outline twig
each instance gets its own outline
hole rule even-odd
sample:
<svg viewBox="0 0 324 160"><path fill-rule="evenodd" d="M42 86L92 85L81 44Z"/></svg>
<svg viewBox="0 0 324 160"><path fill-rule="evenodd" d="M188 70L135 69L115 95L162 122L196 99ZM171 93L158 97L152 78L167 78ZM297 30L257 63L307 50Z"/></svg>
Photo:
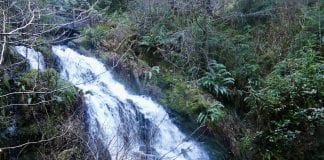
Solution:
<svg viewBox="0 0 324 160"><path fill-rule="evenodd" d="M0 148L0 150L4 151L2 150L14 149L23 147L27 145L34 144L36 144L46 142L51 141L57 138L63 137L63 136L67 134L70 129L70 126L63 134L49 138L50 139L43 139L38 141L28 142L15 146L7 147Z"/></svg>

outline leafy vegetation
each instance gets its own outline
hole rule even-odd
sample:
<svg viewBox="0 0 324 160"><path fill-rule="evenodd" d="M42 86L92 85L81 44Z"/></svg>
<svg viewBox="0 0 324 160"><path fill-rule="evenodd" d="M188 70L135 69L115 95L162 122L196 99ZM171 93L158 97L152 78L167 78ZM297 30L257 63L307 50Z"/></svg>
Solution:
<svg viewBox="0 0 324 160"><path fill-rule="evenodd" d="M244 0L230 1L196 0L181 1L157 0L121 0L100 0L96 2L89 0L62 2L42 1L42 5L63 3L63 9L70 10L74 8L92 8L97 15L98 21L80 30L81 38L72 41L88 49L95 49L102 54L99 56L117 72L124 71L124 79L142 93L150 95L167 107L178 113L194 127L204 126L206 130L205 134L213 139L223 139L222 143L228 147L230 157L234 159L323 159L323 123L324 114L323 103L324 91L323 24L324 6L320 0ZM57 123L56 116L63 120L62 114L71 111L78 96L74 87L65 90L48 94L38 94L16 95L11 98L0 98L0 105L6 105L15 102L30 104L46 101L52 101L35 107L21 106L18 111L22 113L21 119L27 124L20 124L22 135L31 135L45 136L54 135L57 130L50 127ZM16 91L53 91L69 84L58 78L55 71L49 70L44 73L33 71L25 74L24 66L18 66L15 73L4 69L1 73L0 92L1 96ZM10 110L0 109L0 126L4 129L10 119ZM40 125L27 122L38 116L45 122ZM6 57L5 66L9 66L18 60ZM48 52L47 57L48 61L55 60ZM50 21L51 17L46 17L46 22ZM8 141L1 141L2 144Z"/></svg>
<svg viewBox="0 0 324 160"><path fill-rule="evenodd" d="M256 138L257 143L261 146L267 146L262 148L267 156L275 156L279 158L292 158L292 156L306 157L305 152L312 150L319 144L315 143L316 128L323 125L323 118L324 114L322 106L323 104L321 97L323 97L323 64L315 51L308 47L305 47L301 53L301 58L288 58L276 65L273 72L263 81L265 88L261 88L257 91L251 91L250 94L246 99L251 107L255 110L257 110L260 124L258 135ZM291 150L298 150L299 152L292 153L288 152ZM290 146L289 149L285 146Z"/></svg>
<svg viewBox="0 0 324 160"><path fill-rule="evenodd" d="M215 102L210 106L209 107L206 112L207 113L200 113L197 118L197 122L200 123L206 124L211 123L213 123L219 121L224 115L222 114L224 114L222 110L223 107L224 109L224 106L219 102L217 101Z"/></svg>
<svg viewBox="0 0 324 160"><path fill-rule="evenodd" d="M104 47L121 55L129 53L124 63L132 67L143 62L148 65L142 69L136 69L145 84L149 83L162 88L162 94L158 100L162 103L178 112L191 117L197 121L197 125L205 124L212 135L224 137L233 157L240 159L293 159L297 157L315 159L324 155L320 151L323 146L321 137L323 124L323 44L323 19L319 16L323 15L323 4L319 1L313 0L305 2L300 0L288 1L256 1L252 0L224 1L222 6L215 6L209 1L199 1L178 2L164 1L160 3L144 3L140 0L123 4L127 9L113 14L105 14L106 17L127 17L126 27L113 27L107 30L136 36L131 38L124 36L120 39L113 38L108 36L99 42L112 40L119 45ZM120 25L117 20L114 26ZM154 71L158 67L158 72Z"/></svg>
<svg viewBox="0 0 324 160"><path fill-rule="evenodd" d="M85 156L82 153L84 149L82 140L83 136L83 121L82 117L83 113L80 96L78 90L69 83L61 79L58 73L53 69L49 69L44 72L36 70L25 71L21 69L26 67L25 63L19 63L8 70L2 70L0 73L0 88L1 93L0 102L0 119L1 117L0 130L1 134L0 141L0 148L13 147L9 153L7 149L2 150L0 154L5 158L9 158L13 156L7 153L14 154L17 159L51 159L60 157L64 159L76 158L77 160ZM7 54L12 56L6 60L5 63L14 63L21 58L16 59L12 53ZM66 151L70 151L70 155L63 155ZM21 147L26 148L21 151ZM64 143L64 147L61 145Z"/></svg>
<svg viewBox="0 0 324 160"><path fill-rule="evenodd" d="M231 94L231 89L230 91L229 85L233 85L235 80L229 76L231 76L231 73L227 71L225 66L222 64L217 64L216 62L212 62L209 67L209 71L205 73L205 75L200 79L199 79L198 83L202 86L206 88L217 97L222 96L226 96L230 94Z"/></svg>

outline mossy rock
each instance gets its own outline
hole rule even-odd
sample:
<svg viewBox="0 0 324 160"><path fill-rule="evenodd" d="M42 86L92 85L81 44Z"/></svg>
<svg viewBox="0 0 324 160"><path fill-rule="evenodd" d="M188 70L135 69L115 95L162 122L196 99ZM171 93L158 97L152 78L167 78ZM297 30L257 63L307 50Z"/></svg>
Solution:
<svg viewBox="0 0 324 160"><path fill-rule="evenodd" d="M78 154L79 150L77 147L72 147L74 148L70 148L63 151L58 154L57 160L69 160L73 159L74 156Z"/></svg>
<svg viewBox="0 0 324 160"><path fill-rule="evenodd" d="M164 93L161 99L162 104L164 104L170 107L174 110L180 113L190 115L194 115L201 112L204 108L210 106L214 101L212 96L206 93L199 87L195 81L186 81L184 77L177 73L168 72L164 71L161 76L161 77L158 81L158 85L162 88Z"/></svg>

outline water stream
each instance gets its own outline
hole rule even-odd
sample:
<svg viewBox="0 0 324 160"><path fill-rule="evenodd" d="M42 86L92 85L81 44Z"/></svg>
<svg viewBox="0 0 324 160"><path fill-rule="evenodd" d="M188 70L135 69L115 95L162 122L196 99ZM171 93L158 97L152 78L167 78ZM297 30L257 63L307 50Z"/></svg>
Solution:
<svg viewBox="0 0 324 160"><path fill-rule="evenodd" d="M167 113L162 106L152 101L149 97L130 94L123 85L114 80L110 72L105 68L104 64L93 58L84 56L65 46L53 46L52 49L55 55L58 57L61 70L60 73L63 78L69 81L83 91L88 118L89 134L95 145L99 140L103 147L95 149L107 150L109 157L114 160L158 160L162 159L171 160L210 160L205 151L201 148L200 144L181 132L175 124L174 125ZM40 54L31 49L23 47L16 47L17 51L29 60L31 68L45 69L43 61L38 61L41 59ZM25 52L33 54L22 54Z"/></svg>
<svg viewBox="0 0 324 160"><path fill-rule="evenodd" d="M36 52L34 49L28 48L24 46L16 46L15 48L17 52L18 53L22 56L26 58L28 61L31 69L39 69L40 71L44 71L46 67L45 68L45 64L43 56L40 52Z"/></svg>

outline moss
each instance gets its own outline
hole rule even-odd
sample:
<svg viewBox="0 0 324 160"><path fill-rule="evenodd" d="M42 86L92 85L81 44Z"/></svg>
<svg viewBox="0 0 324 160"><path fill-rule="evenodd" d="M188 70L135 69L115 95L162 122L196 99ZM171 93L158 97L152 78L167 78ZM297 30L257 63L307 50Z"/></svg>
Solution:
<svg viewBox="0 0 324 160"><path fill-rule="evenodd" d="M158 85L162 88L164 93L161 99L161 103L170 107L174 110L180 113L191 115L198 113L204 108L211 105L213 101L212 97L208 94L207 94L198 87L195 81L186 81L185 78L178 73L172 73L174 72L164 70L158 77Z"/></svg>
<svg viewBox="0 0 324 160"><path fill-rule="evenodd" d="M247 135L241 138L239 144L240 142L239 147L242 155L243 155L252 151L254 146L253 143L254 143L254 139L251 135Z"/></svg>
<svg viewBox="0 0 324 160"><path fill-rule="evenodd" d="M61 160L69 160L73 158L73 155L76 155L79 151L80 150L76 147L72 147L74 148L67 149L58 154L58 158L56 159Z"/></svg>
<svg viewBox="0 0 324 160"><path fill-rule="evenodd" d="M16 124L18 129L16 135L20 135L19 136L20 141L29 140L31 140L38 136L40 134L39 129L35 121L31 120L24 122L21 121L21 119L18 119L18 123Z"/></svg>
<svg viewBox="0 0 324 160"><path fill-rule="evenodd" d="M36 70L32 70L27 73L19 78L19 82L17 82L19 88L23 91L29 89L27 88L37 87L33 89L41 89L45 86L49 91L57 90L58 88L58 91L53 93L55 94L51 96L52 100L54 98L58 103L64 102L66 106L70 106L77 97L77 89L71 84L60 78L58 73L53 69L49 69L42 73L41 73ZM41 84L39 85L34 86L36 85L35 84Z"/></svg>
<svg viewBox="0 0 324 160"><path fill-rule="evenodd" d="M19 71L13 72L8 81L12 81L9 84L10 91L6 86L5 81L0 80L0 87L1 95L15 91L16 92L27 92L31 91L40 92L50 92L48 93L16 94L9 97L0 98L1 106L14 103L17 104L27 104L25 105L14 105L10 107L1 108L0 111L1 115L0 116L1 120L5 120L0 125L1 131L6 130L7 127L12 125L10 122L14 119L16 128L16 132L14 136L5 135L6 137L0 136L0 147L4 146L21 144L30 141L34 141L58 135L62 131L63 125L75 112L75 104L79 97L78 90L69 83L60 78L57 72L53 69L49 69L44 72L39 72L36 70L31 70L28 72L23 74ZM27 147L22 154L22 156L32 155L42 149L41 149L39 144L33 145ZM56 142L51 142L52 146Z"/></svg>

